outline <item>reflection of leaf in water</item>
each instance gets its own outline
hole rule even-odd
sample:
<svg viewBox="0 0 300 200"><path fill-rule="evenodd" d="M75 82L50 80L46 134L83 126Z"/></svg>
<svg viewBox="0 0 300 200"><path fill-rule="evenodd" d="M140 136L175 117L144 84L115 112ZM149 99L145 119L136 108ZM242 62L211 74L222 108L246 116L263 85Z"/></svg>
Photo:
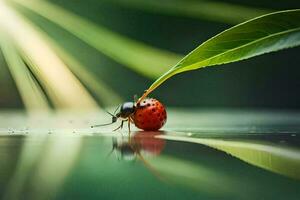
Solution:
<svg viewBox="0 0 300 200"><path fill-rule="evenodd" d="M300 179L300 150L289 147L277 145L272 143L266 142L265 143L256 141L234 140L209 139L195 138L191 138L179 136L162 135L158 137L170 140L183 141L202 144L225 152L246 162L251 164L273 172L293 178Z"/></svg>
<svg viewBox="0 0 300 200"><path fill-rule="evenodd" d="M19 156L18 164L15 169L14 174L11 178L3 199L22 199L21 196L25 199L49 199L49 196L55 196L64 182L70 172L74 166L81 148L82 142L81 137L65 137L64 135L60 136L50 137L46 135L39 136L38 139L34 134L26 137L18 138L18 142L22 143L22 149ZM23 196L26 192L26 197ZM4 139L1 138L0 142ZM29 196L31 198L25 198Z"/></svg>
<svg viewBox="0 0 300 200"><path fill-rule="evenodd" d="M170 156L161 155L153 159L147 160L164 178L165 180L181 185L190 187L208 193L216 195L222 195L231 194L240 195L240 190L236 190L233 188L237 188L239 184L235 179L224 173L220 171L217 171L206 166L198 163L197 164L191 161L184 160ZM226 184L223 183L226 182Z"/></svg>

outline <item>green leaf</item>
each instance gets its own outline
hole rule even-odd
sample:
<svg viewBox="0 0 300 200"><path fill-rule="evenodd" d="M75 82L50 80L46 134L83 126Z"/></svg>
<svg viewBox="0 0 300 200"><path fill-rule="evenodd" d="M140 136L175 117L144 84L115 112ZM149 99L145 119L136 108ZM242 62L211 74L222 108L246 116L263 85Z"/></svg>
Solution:
<svg viewBox="0 0 300 200"><path fill-rule="evenodd" d="M165 81L176 74L209 66L213 66L228 63L234 62L246 59L266 53L272 52L287 48L294 47L300 45L300 9L296 9L294 10L289 10L277 12L266 15L247 21L222 32L202 44L186 56L177 64L154 82L145 93L141 99L147 96L151 92Z"/></svg>
<svg viewBox="0 0 300 200"><path fill-rule="evenodd" d="M162 2L158 0L151 0L153 1L145 0L111 0L110 2L114 3L119 4L125 7L134 8L142 10L159 14L165 14L175 16L180 16L206 20L219 22L232 24L236 24L255 17L268 13L273 12L265 9L251 7L224 2L212 1L190 1L182 0L170 1Z"/></svg>
<svg viewBox="0 0 300 200"><path fill-rule="evenodd" d="M0 27L7 32L21 57L29 68L31 72L38 81L49 98L52 101L55 108L70 109L76 109L81 108L94 110L98 108L97 104L89 93L80 82L74 74L70 71L68 67L53 50L48 43L44 40L39 31L24 18L4 2L0 0L0 19L10 19L8 20L0 20ZM11 67L9 69L15 69L15 66L20 65L17 60L19 58L13 57L9 58L7 55L12 53L7 53L6 57L7 61ZM64 84L60 84L63 77ZM77 100L79 94L80 96L80 101ZM15 73L14 77L19 77ZM20 85L22 81L20 79L19 84Z"/></svg>
<svg viewBox="0 0 300 200"><path fill-rule="evenodd" d="M26 107L29 112L41 109L46 110L50 108L45 95L42 91L37 82L32 76L30 72L22 59L13 43L13 42L9 35L4 30L0 28L0 48L2 51L8 66L10 72L15 82L22 99Z"/></svg>
<svg viewBox="0 0 300 200"><path fill-rule="evenodd" d="M138 41L131 39L105 28L86 19L61 7L54 4L49 1L33 0L21 1L23 0L12 0L10 5L15 8L15 6L21 6L34 12L68 31L83 41L101 52L108 57L122 64L130 69L151 79L154 79L160 76L160 74L167 70L168 67L173 65L180 60L181 56L172 52L150 46Z"/></svg>

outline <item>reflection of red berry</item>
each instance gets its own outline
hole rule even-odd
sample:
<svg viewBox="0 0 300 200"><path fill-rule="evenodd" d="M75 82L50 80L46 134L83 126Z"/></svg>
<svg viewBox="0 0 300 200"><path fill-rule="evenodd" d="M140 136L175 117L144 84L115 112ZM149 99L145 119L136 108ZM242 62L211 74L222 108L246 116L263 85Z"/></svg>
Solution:
<svg viewBox="0 0 300 200"><path fill-rule="evenodd" d="M137 127L144 130L149 131L154 131L158 130L165 124L167 117L166 111L162 103L161 104L158 100L151 98L147 98L137 104L133 119L136 126Z"/></svg>
<svg viewBox="0 0 300 200"><path fill-rule="evenodd" d="M159 138L155 138L155 136L162 134L159 132L149 132L141 131L134 135L133 140L134 138L134 143L139 146L140 150L142 150L153 155L158 155L161 153L165 146L165 142L164 140Z"/></svg>

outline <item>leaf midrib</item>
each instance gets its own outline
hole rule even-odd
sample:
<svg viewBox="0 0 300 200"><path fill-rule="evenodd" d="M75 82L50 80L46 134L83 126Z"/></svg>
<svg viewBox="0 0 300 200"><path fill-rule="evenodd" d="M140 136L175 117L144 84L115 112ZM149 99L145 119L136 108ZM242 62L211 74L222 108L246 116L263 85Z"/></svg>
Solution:
<svg viewBox="0 0 300 200"><path fill-rule="evenodd" d="M192 67L191 69L193 69L193 67L194 66L207 61L223 55L236 50L241 48L241 49L243 48L251 45L264 40L267 39L283 34L289 33L292 32L299 30L300 30L300 27L292 29L285 31L280 32L273 34L271 34L267 36L261 38L245 44L241 46L236 47L227 51L221 53L214 56L193 64L185 66L181 66L184 67L188 67L186 66ZM179 64L179 67L177 69L180 71L181 68ZM225 61L226 62L218 63L219 64L223 64L227 62ZM203 67L207 67L205 66L201 66L198 68ZM246 56L245 58L241 58L243 59L247 58ZM234 61L229 61L232 62ZM203 44L205 44L204 42ZM208 64L207 66L209 66Z"/></svg>

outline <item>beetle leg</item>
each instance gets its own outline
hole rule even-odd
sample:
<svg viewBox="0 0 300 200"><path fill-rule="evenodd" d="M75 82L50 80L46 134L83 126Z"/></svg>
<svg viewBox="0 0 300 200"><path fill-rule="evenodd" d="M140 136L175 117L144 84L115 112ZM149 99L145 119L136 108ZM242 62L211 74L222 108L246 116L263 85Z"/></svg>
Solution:
<svg viewBox="0 0 300 200"><path fill-rule="evenodd" d="M121 128L121 125L119 126L115 129L112 131L116 131Z"/></svg>
<svg viewBox="0 0 300 200"><path fill-rule="evenodd" d="M112 131L116 131L123 128L124 119L123 121L122 119L120 126L119 126L115 129Z"/></svg>
<svg viewBox="0 0 300 200"><path fill-rule="evenodd" d="M133 123L134 125L133 115L132 115L128 117L128 127L130 133L130 123Z"/></svg>
<svg viewBox="0 0 300 200"><path fill-rule="evenodd" d="M130 129L130 123L131 121L129 116L128 121L128 127L129 133L129 135L131 130Z"/></svg>
<svg viewBox="0 0 300 200"><path fill-rule="evenodd" d="M123 128L124 120L121 122L121 130Z"/></svg>
<svg viewBox="0 0 300 200"><path fill-rule="evenodd" d="M134 115L130 115L128 118L128 120L130 123L134 123L133 120L132 116Z"/></svg>

